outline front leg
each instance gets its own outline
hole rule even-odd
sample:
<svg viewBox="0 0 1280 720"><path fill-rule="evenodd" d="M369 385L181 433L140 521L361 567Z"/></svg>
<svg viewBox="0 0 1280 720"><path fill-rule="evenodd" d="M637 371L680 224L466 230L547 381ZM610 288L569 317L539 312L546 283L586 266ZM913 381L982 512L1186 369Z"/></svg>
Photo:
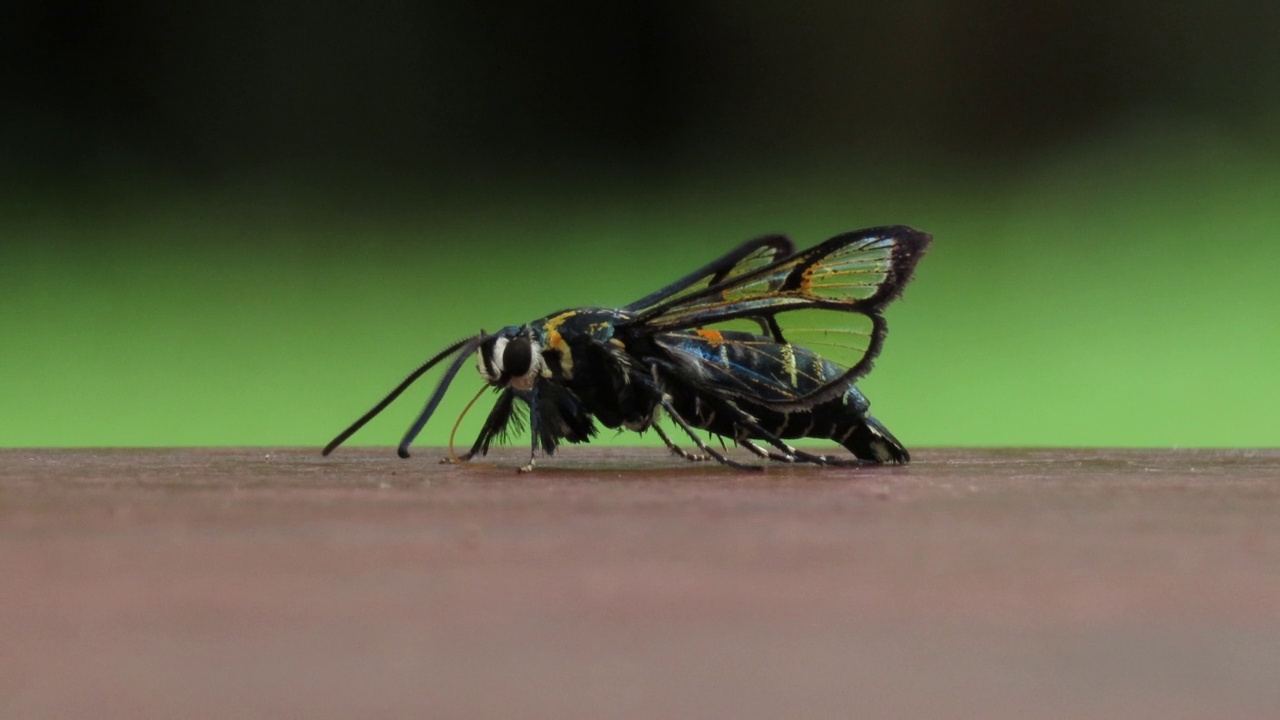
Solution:
<svg viewBox="0 0 1280 720"><path fill-rule="evenodd" d="M535 383L529 391L527 400L530 408L529 419L529 427L531 439L531 449L529 463L517 469L517 473L528 473L533 471L539 442L539 407L538 403L539 389L539 383Z"/></svg>

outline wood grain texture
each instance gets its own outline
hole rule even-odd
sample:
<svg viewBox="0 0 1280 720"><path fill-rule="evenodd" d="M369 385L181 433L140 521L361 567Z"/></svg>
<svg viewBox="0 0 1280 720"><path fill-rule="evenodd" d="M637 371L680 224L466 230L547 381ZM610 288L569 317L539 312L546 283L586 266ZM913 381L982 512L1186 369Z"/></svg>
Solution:
<svg viewBox="0 0 1280 720"><path fill-rule="evenodd" d="M514 473L524 453L506 450L493 462L470 468L437 465L432 450L401 461L388 449L344 449L325 459L312 449L4 450L0 457L0 717L302 717L749 718L802 717L1145 718L1278 716L1280 699L1280 451L914 450L911 466L849 470L775 466L762 475L682 462L657 449L569 448L528 476Z"/></svg>

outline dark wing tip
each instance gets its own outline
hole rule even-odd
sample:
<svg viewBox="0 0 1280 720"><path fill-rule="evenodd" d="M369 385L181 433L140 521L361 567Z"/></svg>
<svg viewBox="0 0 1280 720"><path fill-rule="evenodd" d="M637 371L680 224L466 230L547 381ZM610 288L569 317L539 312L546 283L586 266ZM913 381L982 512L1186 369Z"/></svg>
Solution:
<svg viewBox="0 0 1280 720"><path fill-rule="evenodd" d="M906 226L895 226L891 228L897 240L894 254L909 259L909 269L914 269L915 262L926 253L932 242L933 238L931 234Z"/></svg>
<svg viewBox="0 0 1280 720"><path fill-rule="evenodd" d="M932 235L908 226L896 225L858 231L859 235L867 236L892 237L894 241L892 253L892 263L888 275L877 293L870 299L874 308L879 309L901 296L906 286L912 279L918 262L928 250L932 242Z"/></svg>

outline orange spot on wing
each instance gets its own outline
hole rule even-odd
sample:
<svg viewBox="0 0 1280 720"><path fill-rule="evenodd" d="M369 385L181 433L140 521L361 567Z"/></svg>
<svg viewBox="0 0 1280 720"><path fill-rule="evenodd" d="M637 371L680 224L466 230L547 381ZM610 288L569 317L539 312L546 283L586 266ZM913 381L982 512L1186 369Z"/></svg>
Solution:
<svg viewBox="0 0 1280 720"><path fill-rule="evenodd" d="M814 273L818 266L815 264L807 267L802 271L801 278L800 289L801 293L807 295L812 293Z"/></svg>
<svg viewBox="0 0 1280 720"><path fill-rule="evenodd" d="M706 340L712 347L718 346L724 342L722 333L714 330L699 329L695 331L699 336Z"/></svg>

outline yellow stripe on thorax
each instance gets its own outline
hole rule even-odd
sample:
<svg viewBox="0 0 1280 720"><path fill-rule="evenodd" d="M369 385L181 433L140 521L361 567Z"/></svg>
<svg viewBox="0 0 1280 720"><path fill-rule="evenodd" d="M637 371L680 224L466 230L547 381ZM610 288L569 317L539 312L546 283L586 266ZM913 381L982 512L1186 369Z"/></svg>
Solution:
<svg viewBox="0 0 1280 720"><path fill-rule="evenodd" d="M558 329L565 321L577 314L577 310L568 310L548 320L544 327L547 339L547 349L557 351L560 355L560 365L562 373L566 378L572 378L573 360L571 351Z"/></svg>

